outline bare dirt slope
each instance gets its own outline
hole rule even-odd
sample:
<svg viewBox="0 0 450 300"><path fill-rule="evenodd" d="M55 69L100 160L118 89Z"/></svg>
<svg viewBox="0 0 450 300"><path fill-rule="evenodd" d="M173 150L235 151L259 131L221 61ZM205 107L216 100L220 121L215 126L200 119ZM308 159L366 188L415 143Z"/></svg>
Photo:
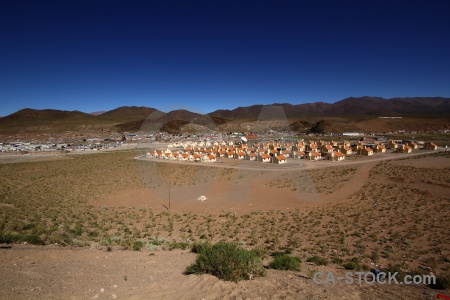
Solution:
<svg viewBox="0 0 450 300"><path fill-rule="evenodd" d="M326 267L314 267L304 264L302 272L269 270L267 277L237 283L221 281L210 275L183 275L184 270L195 258L195 254L180 250L148 252L124 251L115 250L108 252L102 250L83 248L65 248L54 246L39 247L24 245L16 245L9 249L0 249L0 299L156 299L432 299L436 297L436 292L422 286L413 286L403 289L399 286L387 285L348 285L339 282L335 285L317 285L310 277L309 273L316 271L326 272L331 271L343 275L343 270Z"/></svg>
<svg viewBox="0 0 450 300"><path fill-rule="evenodd" d="M111 298L134 299L344 299L433 299L438 291L422 286L350 286L342 284L319 286L310 279L314 270L344 272L343 267L356 260L364 268L392 268L407 272L421 272L443 276L450 271L450 228L445 221L449 219L450 171L449 154L444 152L415 156L399 156L392 160L365 160L361 164L358 157L346 164L316 163L314 168L280 171L236 169L136 161L136 151L120 151L97 155L73 155L68 159L4 164L0 164L0 239L14 239L13 248L0 247L0 299L71 299ZM261 248L270 253L287 249L303 260L301 272L281 272L269 270L267 277L238 283L223 282L212 276L183 275L183 271L194 259L195 255L186 250L192 243L206 241L215 242L223 240L237 243L246 249ZM306 261L316 254L328 262L328 266L309 265ZM48 244L40 247L23 245L23 241ZM167 208L169 182L171 191L171 211ZM142 251L132 251L136 242L142 242ZM208 198L204 203L196 199L203 194Z"/></svg>

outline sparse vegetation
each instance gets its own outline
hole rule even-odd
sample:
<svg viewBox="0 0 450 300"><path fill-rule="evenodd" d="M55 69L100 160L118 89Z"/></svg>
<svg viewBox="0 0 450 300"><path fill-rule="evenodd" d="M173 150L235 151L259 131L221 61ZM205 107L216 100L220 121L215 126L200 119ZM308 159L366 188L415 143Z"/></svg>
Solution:
<svg viewBox="0 0 450 300"><path fill-rule="evenodd" d="M144 245L145 244L141 241L135 241L133 244L133 250L138 251L140 251Z"/></svg>
<svg viewBox="0 0 450 300"><path fill-rule="evenodd" d="M193 264L187 267L186 272L189 274L211 274L226 281L234 281L247 280L257 276L265 276L265 270L260 259L254 252L240 248L240 247L233 243L221 242L213 245L204 243L200 248L196 248L198 252L197 258Z"/></svg>
<svg viewBox="0 0 450 300"><path fill-rule="evenodd" d="M324 258L320 256L316 255L313 256L308 258L307 261L308 262L313 262L317 265L322 265L326 266L328 263L327 259Z"/></svg>
<svg viewBox="0 0 450 300"><path fill-rule="evenodd" d="M285 270L300 271L300 269L301 259L297 257L291 256L287 254L279 254L277 255L276 255L273 261L269 264L269 268L279 270Z"/></svg>
<svg viewBox="0 0 450 300"><path fill-rule="evenodd" d="M448 261L450 228L442 221L450 217L445 191L450 185L449 168L421 168L401 165L398 161L387 161L374 166L363 188L348 197L347 201L338 201L326 206L300 207L283 210L257 209L235 214L235 211L223 210L215 214L159 209L154 207L93 205L104 195L119 193L124 190L159 186L168 181L177 186L196 183L188 174L195 173L200 181L232 182L240 178L247 178L265 173L243 172L233 169L211 168L191 165L162 167L161 163L146 162L137 166L131 158L137 154L132 151L120 151L106 154L70 156L66 159L46 162L35 162L0 165L3 180L0 189L0 243L52 244L82 246L93 244L104 247L149 251L193 248L193 252L201 253L201 247L222 241L235 243L252 250L255 256L265 259L269 253L277 252L291 255L320 265L328 262L356 270L365 268L372 263L383 265L400 265L405 272L417 269L419 265L429 268L436 274L445 274L449 271ZM357 167L322 168L307 174L295 171L272 175L265 181L274 188L276 184L286 185L325 195L342 185L349 184L343 179L351 179ZM448 159L448 153L435 153L432 158ZM426 157L410 158L416 162ZM337 179L328 180L330 174Z"/></svg>

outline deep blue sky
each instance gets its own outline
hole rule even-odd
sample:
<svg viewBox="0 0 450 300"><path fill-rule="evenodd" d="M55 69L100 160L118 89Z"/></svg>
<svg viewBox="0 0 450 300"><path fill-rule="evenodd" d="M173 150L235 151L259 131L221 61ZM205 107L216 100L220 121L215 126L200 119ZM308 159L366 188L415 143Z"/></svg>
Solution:
<svg viewBox="0 0 450 300"><path fill-rule="evenodd" d="M209 112L217 109L260 104L287 102L295 104L315 101L334 102L350 96L379 96L383 97L434 96L450 97L450 1L368 1L185 1L63 1L42 1L1 0L0 5L0 115L6 115L26 107L41 109L50 108L88 112L113 109L119 106L132 105L155 107L165 111L177 108L185 108L200 112Z"/></svg>

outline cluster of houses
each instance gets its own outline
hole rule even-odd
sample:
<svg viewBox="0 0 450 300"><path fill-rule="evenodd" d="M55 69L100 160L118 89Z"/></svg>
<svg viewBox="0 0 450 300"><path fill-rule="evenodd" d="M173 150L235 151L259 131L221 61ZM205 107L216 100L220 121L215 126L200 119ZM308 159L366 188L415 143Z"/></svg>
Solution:
<svg viewBox="0 0 450 300"><path fill-rule="evenodd" d="M78 144L77 145L65 143L53 143L31 142L22 142L0 143L0 154L15 154L19 155L24 154L51 154L58 153L62 151L74 151L97 150L108 149L114 147L120 146L124 143L122 142L107 143L107 141L93 143L89 141Z"/></svg>
<svg viewBox="0 0 450 300"><path fill-rule="evenodd" d="M365 156L370 156L375 153L386 153L386 149L396 149L392 151L404 153L409 153L414 149L418 149L418 144L413 142L405 144L401 144L391 141L386 145L380 143L372 145L368 145L361 142L356 144L351 145L349 141L338 142L334 141L328 142L322 141L306 143L302 141L296 142L279 142L273 141L262 143L252 143L251 145L247 143L236 145L235 142L217 142L196 142L178 143L170 144L167 150L155 150L147 152L146 157L151 158L198 162L214 162L220 159L231 159L255 161L265 163L283 164L287 162L287 158L302 159L306 159L314 161L328 159L326 160L339 161L344 160L347 155L355 154ZM437 146L433 143L425 143L424 148L437 150ZM169 148L176 148L172 150Z"/></svg>
<svg viewBox="0 0 450 300"><path fill-rule="evenodd" d="M404 143L400 143L396 141L392 140L391 140L387 143L386 147L389 149L393 149L393 151L401 153L410 153L415 149L419 149L419 144L413 141L408 141ZM431 142L425 142L423 145L423 149L426 150L436 150L439 148L438 147L435 143Z"/></svg>
<svg viewBox="0 0 450 300"><path fill-rule="evenodd" d="M29 142L13 142L9 143L0 143L0 152L4 154L14 153L19 154L27 153L32 152L49 152L56 151L60 150L68 145L63 144L43 143L36 143L36 144Z"/></svg>

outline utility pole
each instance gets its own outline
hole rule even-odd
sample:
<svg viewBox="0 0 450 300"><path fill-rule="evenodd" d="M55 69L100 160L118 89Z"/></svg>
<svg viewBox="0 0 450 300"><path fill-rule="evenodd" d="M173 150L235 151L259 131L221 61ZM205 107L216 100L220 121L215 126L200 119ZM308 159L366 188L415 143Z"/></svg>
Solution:
<svg viewBox="0 0 450 300"><path fill-rule="evenodd" d="M170 181L168 184L169 189L168 193L169 191L169 211L171 207L171 190Z"/></svg>

